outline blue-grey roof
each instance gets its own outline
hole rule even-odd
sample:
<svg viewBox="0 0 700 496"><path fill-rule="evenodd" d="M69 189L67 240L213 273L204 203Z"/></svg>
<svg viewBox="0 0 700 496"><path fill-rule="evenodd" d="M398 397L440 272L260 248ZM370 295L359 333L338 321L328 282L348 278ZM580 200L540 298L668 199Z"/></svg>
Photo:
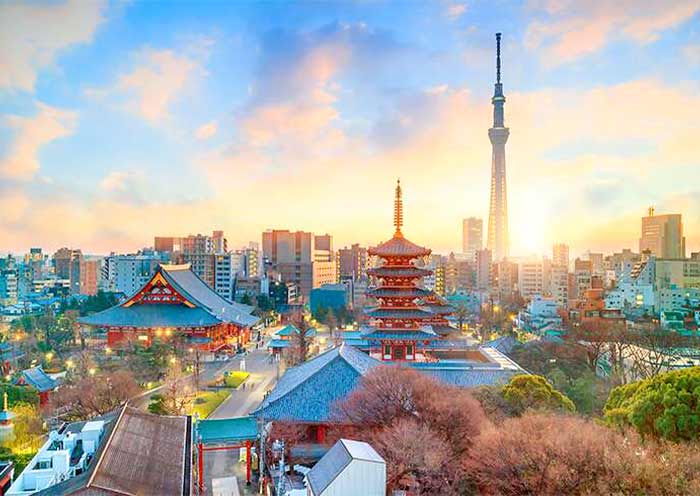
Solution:
<svg viewBox="0 0 700 496"><path fill-rule="evenodd" d="M250 315L254 309L252 306L228 301L212 289L203 281L190 269L180 269L181 266L169 267L165 265L161 266L164 276L180 290L204 306L218 318L223 321L235 323L246 326L255 324L260 318Z"/></svg>
<svg viewBox="0 0 700 496"><path fill-rule="evenodd" d="M186 265L171 266L161 265L157 270L179 293L197 307L193 308L183 304L161 304L135 303L127 307L122 304L80 319L81 324L104 327L127 327L140 328L163 327L208 327L223 322L230 322L244 327L254 325L260 319L252 314L254 307L226 300L208 286Z"/></svg>
<svg viewBox="0 0 700 496"><path fill-rule="evenodd" d="M506 383L515 375L526 373L521 371L499 369L461 368L457 367L453 368L442 368L438 367L432 368L419 367L419 371L440 381L454 386L467 388L491 385L501 385Z"/></svg>
<svg viewBox="0 0 700 496"><path fill-rule="evenodd" d="M118 305L97 313L80 319L80 323L88 325L143 328L166 327L209 327L219 324L220 320L206 310L200 307L191 308L182 304L135 304L129 307L125 307Z"/></svg>
<svg viewBox="0 0 700 496"><path fill-rule="evenodd" d="M506 354L510 353L514 348L520 344L520 343L515 337L511 336L503 336L487 342L486 341L485 345Z"/></svg>
<svg viewBox="0 0 700 496"><path fill-rule="evenodd" d="M351 346L341 345L323 353L300 365L287 370L269 395L252 415L261 416L267 420L293 420L307 422L327 422L330 418L332 405L338 400L344 398L357 387L360 377L381 363Z"/></svg>
<svg viewBox="0 0 700 496"><path fill-rule="evenodd" d="M24 382L25 384L34 388L39 392L44 392L53 390L58 386L58 382L46 374L43 370L41 366L35 367L24 370L21 373L20 381Z"/></svg>
<svg viewBox="0 0 700 496"><path fill-rule="evenodd" d="M360 460L383 464L385 463L379 454L368 443L344 439L340 439L331 448L313 467L307 475L308 482L312 490L314 495L320 495L342 472L353 460Z"/></svg>
<svg viewBox="0 0 700 496"><path fill-rule="evenodd" d="M300 333L300 329L292 324L288 324L276 332L275 331L275 335L282 337L291 336ZM316 336L316 329L314 328L307 329L305 334L310 337Z"/></svg>

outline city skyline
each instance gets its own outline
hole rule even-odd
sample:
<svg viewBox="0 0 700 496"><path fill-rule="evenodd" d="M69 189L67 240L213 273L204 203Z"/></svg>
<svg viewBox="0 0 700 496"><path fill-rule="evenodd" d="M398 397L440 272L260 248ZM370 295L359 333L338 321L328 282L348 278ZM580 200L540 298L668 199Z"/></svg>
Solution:
<svg viewBox="0 0 700 496"><path fill-rule="evenodd" d="M504 63L508 68L508 125L518 131L508 141L511 254L549 253L554 242L567 242L575 256L588 250L608 252L637 247L640 218L652 204L660 215L682 213L688 253L700 249L700 193L695 172L699 165L693 138L698 131L695 110L700 104L698 3L680 1L669 7L646 5L632 9L623 2L559 9L554 4L501 2L512 14L506 22L484 3L443 3L402 10L390 2L369 8L347 3L323 6L211 5L192 16L188 6L166 13L161 5L53 4L0 6L4 51L13 55L0 62L0 143L1 251L22 252L39 245L50 251L62 246L81 247L85 253L129 252L149 244L154 231L185 234L223 229L234 247L256 239L269 227L332 234L338 247L358 242L366 246L380 242L392 219L387 193L398 176L405 190L406 236L441 253L459 252L463 217L488 218L490 92L493 81L493 33L504 31Z"/></svg>

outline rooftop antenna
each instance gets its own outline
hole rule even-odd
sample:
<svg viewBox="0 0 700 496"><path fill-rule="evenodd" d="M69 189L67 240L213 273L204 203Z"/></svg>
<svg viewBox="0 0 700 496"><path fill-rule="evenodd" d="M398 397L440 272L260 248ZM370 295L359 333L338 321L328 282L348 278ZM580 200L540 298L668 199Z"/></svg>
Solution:
<svg viewBox="0 0 700 496"><path fill-rule="evenodd" d="M496 69L497 67L496 82L498 84L500 84L501 80L501 60L500 53L501 33L496 33L497 49L497 54Z"/></svg>

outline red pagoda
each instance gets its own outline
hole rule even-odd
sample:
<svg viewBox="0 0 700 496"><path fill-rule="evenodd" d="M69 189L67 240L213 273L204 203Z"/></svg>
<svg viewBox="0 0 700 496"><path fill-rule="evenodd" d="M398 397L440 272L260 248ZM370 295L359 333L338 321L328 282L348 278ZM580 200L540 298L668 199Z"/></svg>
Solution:
<svg viewBox="0 0 700 496"><path fill-rule="evenodd" d="M368 296L377 301L377 306L370 308L366 312L370 319L370 326L363 331L363 338L371 342L370 355L381 360L396 360L421 361L426 359L421 350L423 346L438 338L432 327L439 315L418 304L421 299L431 297L433 293L418 286L422 278L431 274L430 270L417 267L415 262L430 254L431 250L412 243L403 236L401 229L403 222L403 209L400 182L397 181L394 210L394 219L395 233L390 240L368 250L369 255L378 257L381 261L378 267L370 269L368 273L376 282L376 287L368 291Z"/></svg>

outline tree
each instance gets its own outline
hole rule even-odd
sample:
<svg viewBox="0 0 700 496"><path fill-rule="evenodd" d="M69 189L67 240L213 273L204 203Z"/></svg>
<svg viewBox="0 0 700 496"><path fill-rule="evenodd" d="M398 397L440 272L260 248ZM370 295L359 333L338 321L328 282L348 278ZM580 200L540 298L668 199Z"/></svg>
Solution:
<svg viewBox="0 0 700 496"><path fill-rule="evenodd" d="M148 408L153 413L157 413L163 415L184 415L189 411L193 400L193 390L190 382L184 375L179 364L175 363L170 366L164 380L164 384L160 393L151 397L152 401Z"/></svg>
<svg viewBox="0 0 700 496"><path fill-rule="evenodd" d="M577 325L568 330L566 334L567 341L572 345L577 347L585 352L589 369L595 374L599 365L599 361L607 351L608 346L612 339L610 325L607 323L597 320Z"/></svg>
<svg viewBox="0 0 700 496"><path fill-rule="evenodd" d="M604 408L606 422L610 424L622 427L631 425L643 436L661 438L675 441L680 440L700 440L700 367L695 367L661 374L654 377L614 388Z"/></svg>
<svg viewBox="0 0 700 496"><path fill-rule="evenodd" d="M504 386L502 393L503 397L511 406L514 412L519 415L523 414L526 410L542 410L565 411L571 412L575 411L575 407L572 401L554 388L544 377L535 375L516 375L510 379L509 383Z"/></svg>
<svg viewBox="0 0 700 496"><path fill-rule="evenodd" d="M378 366L362 377L360 386L343 400L334 406L333 417L341 424L355 426L355 431L351 437L368 441L388 460L388 477L391 482L390 489L414 489L413 484L419 486L419 494L451 494L460 478L460 461L469 450L473 440L488 422L478 402L465 390L448 386L412 369L398 366ZM427 452L435 449L435 459Z"/></svg>
<svg viewBox="0 0 700 496"><path fill-rule="evenodd" d="M533 495L543 496L591 494L613 494L604 491L598 492L598 485L609 472L611 451L622 451L625 444L622 436L595 424L578 418L536 414L527 414L521 418L508 419L496 429L485 430L476 439L466 465L466 471L473 483L478 494L491 495Z"/></svg>
<svg viewBox="0 0 700 496"><path fill-rule="evenodd" d="M67 421L75 421L86 420L110 412L138 394L140 389L131 372L124 370L120 370L109 374L104 374L100 376L89 375L82 377L77 377L73 380L65 384L51 396L51 407L59 417Z"/></svg>
<svg viewBox="0 0 700 496"><path fill-rule="evenodd" d="M2 442L2 446L9 448L13 451L28 452L35 452L40 448L44 441L43 436L44 433L43 420L38 410L36 405L23 402L12 403L9 410L16 415L12 420L13 426L11 438L7 439Z"/></svg>
<svg viewBox="0 0 700 496"><path fill-rule="evenodd" d="M685 337L673 331L656 327L649 330L644 330L631 333L629 338L633 344L629 349L629 357L632 363L632 374L638 378L650 378L662 372L672 359L678 358L677 350L686 347L697 345L692 338Z"/></svg>
<svg viewBox="0 0 700 496"><path fill-rule="evenodd" d="M469 311L467 306L464 302L460 302L455 306L455 310L453 314L457 320L458 324L458 328L460 332L464 329L464 324L466 320L469 315Z"/></svg>
<svg viewBox="0 0 700 496"><path fill-rule="evenodd" d="M296 366L306 361L308 357L310 344L312 339L311 333L308 324L303 316L296 322L296 328L300 331L293 333L291 346L285 350L285 356L287 361L290 366Z"/></svg>
<svg viewBox="0 0 700 496"><path fill-rule="evenodd" d="M252 305L252 300L249 294L247 293L245 293L241 299L241 303L247 305Z"/></svg>
<svg viewBox="0 0 700 496"><path fill-rule="evenodd" d="M39 404L39 396L37 391L33 388L25 386L17 386L8 384L0 385L0 399L7 391L8 397L8 401L11 406L19 403L29 404L35 406Z"/></svg>

